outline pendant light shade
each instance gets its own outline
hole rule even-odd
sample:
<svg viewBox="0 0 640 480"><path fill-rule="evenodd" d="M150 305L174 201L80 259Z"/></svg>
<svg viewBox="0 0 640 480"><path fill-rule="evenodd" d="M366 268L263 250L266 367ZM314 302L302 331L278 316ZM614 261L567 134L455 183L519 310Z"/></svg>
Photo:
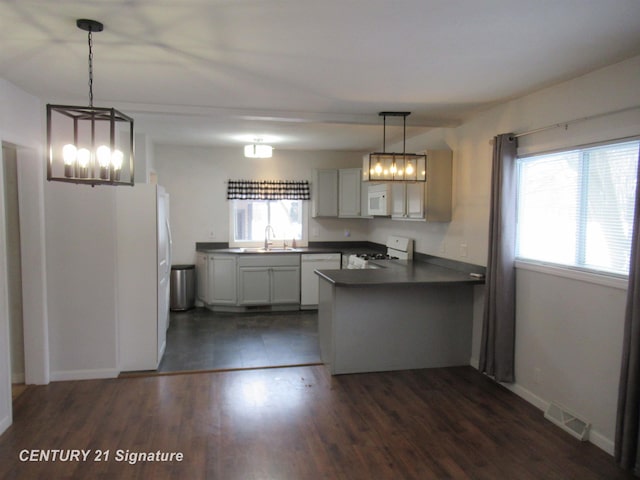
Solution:
<svg viewBox="0 0 640 480"><path fill-rule="evenodd" d="M134 185L134 140L133 119L113 108L93 107L93 54L92 33L103 31L103 25L93 20L80 19L76 21L78 28L88 32L89 54L89 106L47 105L46 110L47 134L47 180L94 185Z"/></svg>
<svg viewBox="0 0 640 480"><path fill-rule="evenodd" d="M254 144L245 145L244 150L244 156L248 158L272 158L273 147L272 146L260 143L262 139L256 139Z"/></svg>
<svg viewBox="0 0 640 480"><path fill-rule="evenodd" d="M362 173L364 181L378 181L382 182L395 181L406 181L413 182L417 181L426 182L426 154L405 153L406 133L406 118L411 112L380 112L379 115L383 117L383 151L371 153L364 160ZM403 117L403 153L386 153L386 116L399 116Z"/></svg>

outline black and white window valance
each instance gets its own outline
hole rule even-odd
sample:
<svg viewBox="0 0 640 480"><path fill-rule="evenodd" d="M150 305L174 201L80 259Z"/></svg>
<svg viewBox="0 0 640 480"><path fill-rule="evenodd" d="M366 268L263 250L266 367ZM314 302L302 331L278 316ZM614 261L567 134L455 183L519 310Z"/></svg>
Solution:
<svg viewBox="0 0 640 480"><path fill-rule="evenodd" d="M300 181L288 180L228 180L227 199L258 200L310 200L309 181L305 180Z"/></svg>

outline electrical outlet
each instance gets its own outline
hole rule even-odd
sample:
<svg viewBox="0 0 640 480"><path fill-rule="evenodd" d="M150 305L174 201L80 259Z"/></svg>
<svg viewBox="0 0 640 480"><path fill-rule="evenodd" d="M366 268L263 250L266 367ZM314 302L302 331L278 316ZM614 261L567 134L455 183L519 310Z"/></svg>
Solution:
<svg viewBox="0 0 640 480"><path fill-rule="evenodd" d="M351 233L350 235L350 230L346 229L344 231L344 236L348 238L349 236L350 238Z"/></svg>
<svg viewBox="0 0 640 480"><path fill-rule="evenodd" d="M317 237L319 236L319 232L317 227L313 227L312 230L312 237Z"/></svg>
<svg viewBox="0 0 640 480"><path fill-rule="evenodd" d="M460 246L460 257L464 257L463 258L467 257L468 253L468 247L466 243L461 243Z"/></svg>
<svg viewBox="0 0 640 480"><path fill-rule="evenodd" d="M215 232L212 230L210 230L209 233L209 238L211 239L215 239Z"/></svg>

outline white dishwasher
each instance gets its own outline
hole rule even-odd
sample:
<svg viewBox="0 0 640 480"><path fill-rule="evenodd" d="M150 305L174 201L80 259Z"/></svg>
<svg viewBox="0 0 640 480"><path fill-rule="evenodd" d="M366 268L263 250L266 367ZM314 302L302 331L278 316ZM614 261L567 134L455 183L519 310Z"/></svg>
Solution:
<svg viewBox="0 0 640 480"><path fill-rule="evenodd" d="M314 270L328 270L341 268L341 253L310 253L301 255L301 309L317 309L319 293L319 278L314 272Z"/></svg>

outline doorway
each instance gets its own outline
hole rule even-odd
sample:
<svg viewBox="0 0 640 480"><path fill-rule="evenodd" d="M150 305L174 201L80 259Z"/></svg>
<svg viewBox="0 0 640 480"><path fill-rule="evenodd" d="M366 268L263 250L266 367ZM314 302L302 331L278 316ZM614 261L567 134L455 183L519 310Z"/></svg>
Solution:
<svg viewBox="0 0 640 480"><path fill-rule="evenodd" d="M23 311L22 283L21 246L20 217L19 210L18 181L17 148L11 144L2 143L2 164L4 184L5 228L7 279L7 290L8 298L10 367L13 399L24 390L25 376L25 361Z"/></svg>

